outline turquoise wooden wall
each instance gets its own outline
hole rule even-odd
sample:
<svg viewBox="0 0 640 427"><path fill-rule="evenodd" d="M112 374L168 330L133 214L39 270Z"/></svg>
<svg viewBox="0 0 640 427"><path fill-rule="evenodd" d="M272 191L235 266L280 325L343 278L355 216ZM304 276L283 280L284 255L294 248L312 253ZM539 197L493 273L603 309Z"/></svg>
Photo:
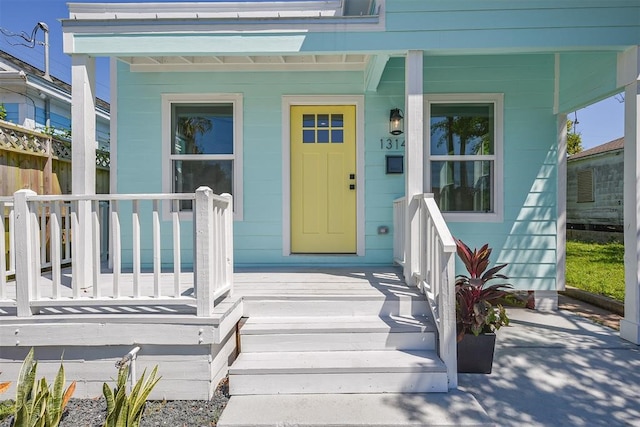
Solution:
<svg viewBox="0 0 640 427"><path fill-rule="evenodd" d="M384 153L380 149L379 138L387 135L389 108L403 106L403 90L394 97L371 96L366 99L366 195L367 217L365 226L366 242L366 257L309 256L282 257L282 124L281 97L286 94L302 95L362 94L363 72L262 73L130 73L126 65L118 64L118 176L117 191L121 193L162 192L161 121L161 93L243 93L244 113L244 219L235 223L235 260L238 265L283 264L388 264L392 257L392 235L377 235L377 225L392 226L392 199L403 194L404 188L403 176L385 176L384 171ZM164 223L162 247L171 248L170 223ZM190 231L187 226L183 233L185 247L190 240ZM187 263L193 258L187 246L184 252ZM144 254L144 261L150 263L151 255L149 247ZM167 250L163 255L164 262L170 262L172 254ZM130 253L129 239L125 237L125 256ZM142 231L147 241L151 231L147 226ZM130 225L123 224L124 233L129 233Z"/></svg>
<svg viewBox="0 0 640 427"><path fill-rule="evenodd" d="M288 95L362 94L363 76L362 72L221 73L131 73L125 64L118 65L118 193L161 192L161 93L242 92L244 96L244 220L235 222L235 258L237 265L317 264L338 265L370 264L390 265L392 257L392 235L377 235L379 225L392 226L392 200L404 194L404 175L385 175L384 165L385 155L397 152L380 148L380 138L387 137L389 109L404 106L404 59L392 58L388 63L377 92L365 94L365 157L366 255L362 257L318 256L282 257L282 179L281 96ZM497 55L493 56L425 56L425 93L452 93L459 92L504 93L504 167L505 179L499 190L504 192L504 221L500 223L450 223L453 233L473 247L487 242L494 247L494 261L509 262L509 274L517 286L526 289L555 289L556 229L556 118L553 113L554 55ZM170 246L170 223L164 223L163 246ZM184 229L185 241L189 240L191 231ZM190 250L185 250L186 261L191 261ZM147 225L142 235L151 235ZM144 259L151 260L148 250ZM164 257L167 262L170 258L168 251Z"/></svg>
<svg viewBox="0 0 640 427"><path fill-rule="evenodd" d="M504 221L499 223L449 223L452 233L472 247L488 243L494 248L492 261L509 264L507 272L516 287L523 289L556 289L557 181L556 118L553 112L554 92L554 55L494 55L490 56L426 56L424 60L424 90L427 98L429 93L504 93L504 181L498 189L504 193ZM392 96L404 90L404 60L395 57L389 62L376 97ZM457 271L461 272L463 268L458 262Z"/></svg>

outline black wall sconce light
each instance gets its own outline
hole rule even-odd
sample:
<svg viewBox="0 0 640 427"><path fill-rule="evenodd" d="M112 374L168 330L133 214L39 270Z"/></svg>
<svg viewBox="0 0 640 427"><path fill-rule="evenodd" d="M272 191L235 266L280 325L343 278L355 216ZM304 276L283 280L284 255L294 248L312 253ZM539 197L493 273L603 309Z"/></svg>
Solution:
<svg viewBox="0 0 640 427"><path fill-rule="evenodd" d="M389 129L390 134L395 135L401 135L404 131L404 118L400 109L395 108L390 110Z"/></svg>

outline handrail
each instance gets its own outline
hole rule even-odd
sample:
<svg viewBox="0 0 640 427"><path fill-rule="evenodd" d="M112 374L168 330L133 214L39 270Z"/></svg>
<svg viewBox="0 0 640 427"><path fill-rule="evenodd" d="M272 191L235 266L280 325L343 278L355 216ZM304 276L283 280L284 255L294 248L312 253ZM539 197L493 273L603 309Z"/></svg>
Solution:
<svg viewBox="0 0 640 427"><path fill-rule="evenodd" d="M426 295L439 334L438 347L438 353L446 366L449 380L449 388L457 387L456 327L455 304L455 260L456 246L455 241L434 199L433 194L419 194L412 198L419 204L415 215L419 215L419 231L417 237L419 241L419 254L417 270L411 272L416 284Z"/></svg>

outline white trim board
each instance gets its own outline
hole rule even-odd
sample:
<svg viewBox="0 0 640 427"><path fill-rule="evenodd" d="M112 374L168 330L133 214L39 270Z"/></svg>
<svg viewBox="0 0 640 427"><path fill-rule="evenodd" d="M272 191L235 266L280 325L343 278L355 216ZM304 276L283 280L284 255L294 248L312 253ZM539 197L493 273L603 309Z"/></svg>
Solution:
<svg viewBox="0 0 640 427"><path fill-rule="evenodd" d="M282 173L283 225L282 229L283 247L283 257L296 256L291 253L291 224L290 205L291 201L290 180L291 171L290 164L290 107L297 105L354 105L356 109L356 197L357 211L356 215L357 227L356 243L357 241L356 256L365 256L365 166L364 125L364 95L324 95L318 96L288 95L282 97L282 154L283 162ZM309 257L310 254L300 255Z"/></svg>

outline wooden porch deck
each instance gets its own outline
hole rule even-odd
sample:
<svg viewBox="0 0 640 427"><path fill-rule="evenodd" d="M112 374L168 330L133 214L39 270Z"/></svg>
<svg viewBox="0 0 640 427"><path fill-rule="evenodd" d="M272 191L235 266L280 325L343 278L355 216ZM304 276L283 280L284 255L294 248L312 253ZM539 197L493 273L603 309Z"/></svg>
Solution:
<svg viewBox="0 0 640 427"><path fill-rule="evenodd" d="M121 272L118 279L119 297L113 297L114 273L104 265L98 277L98 292L91 285L79 286L80 292L74 299L72 283L72 268L68 267L62 270L60 285L57 290L58 298L53 298L54 292L53 282L50 271L37 278L39 316L72 316L79 320L83 315L92 316L116 315L133 317L137 315L174 316L196 315L196 302L194 291L194 277L192 271L184 271L177 275L172 272L163 272L158 276L159 294L155 293L154 273L143 271L140 275L136 292L134 284L134 274L130 271ZM250 300L286 298L291 299L312 298L342 298L357 297L372 298L394 295L416 296L418 291L414 288L409 288L404 282L400 268L393 266L376 267L302 268L293 267L269 268L237 268L233 275L234 285L233 298ZM16 294L15 282L8 282L6 299L0 301L0 317L5 319L16 316L15 298ZM106 300L110 301L110 305L100 304Z"/></svg>

